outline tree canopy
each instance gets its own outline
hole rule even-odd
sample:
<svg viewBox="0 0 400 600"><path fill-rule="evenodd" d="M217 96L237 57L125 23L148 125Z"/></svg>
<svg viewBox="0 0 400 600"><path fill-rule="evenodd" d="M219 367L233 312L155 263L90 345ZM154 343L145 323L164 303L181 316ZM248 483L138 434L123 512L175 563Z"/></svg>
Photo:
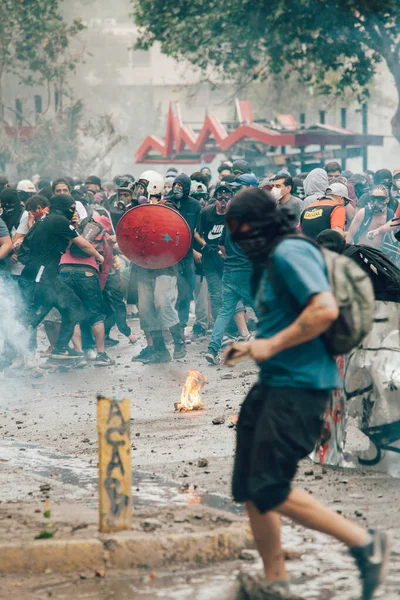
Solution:
<svg viewBox="0 0 400 600"><path fill-rule="evenodd" d="M2 102L1 91L4 75L13 74L18 76L20 81L26 85L43 84L54 87L59 93L61 97L68 73L74 70L81 59L80 53L74 55L69 52L70 41L85 27L79 18L70 23L65 22L60 11L61 0L2 0L2 9L4 18L0 19L0 103Z"/></svg>
<svg viewBox="0 0 400 600"><path fill-rule="evenodd" d="M320 93L342 95L347 90L355 91L361 97L368 97L368 88L380 62L385 61L394 79L400 98L400 0L226 0L222 3L215 0L132 0L133 16L139 30L136 48L149 49L155 41L160 42L163 53L179 60L184 59L203 70L211 68L220 76L242 80L260 80L277 74L288 78L294 71L299 79ZM400 107L392 120L393 135L400 141Z"/></svg>

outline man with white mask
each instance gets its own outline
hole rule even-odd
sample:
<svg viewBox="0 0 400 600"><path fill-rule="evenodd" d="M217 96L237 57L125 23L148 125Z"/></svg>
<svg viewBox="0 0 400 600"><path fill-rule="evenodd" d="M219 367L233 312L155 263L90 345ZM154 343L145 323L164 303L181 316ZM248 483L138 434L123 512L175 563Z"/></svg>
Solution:
<svg viewBox="0 0 400 600"><path fill-rule="evenodd" d="M293 180L291 176L283 173L279 173L271 179L272 188L270 193L279 206L285 206L285 208L291 211L296 217L297 223L300 221L300 215L304 207L302 201L298 198L292 195L293 187Z"/></svg>

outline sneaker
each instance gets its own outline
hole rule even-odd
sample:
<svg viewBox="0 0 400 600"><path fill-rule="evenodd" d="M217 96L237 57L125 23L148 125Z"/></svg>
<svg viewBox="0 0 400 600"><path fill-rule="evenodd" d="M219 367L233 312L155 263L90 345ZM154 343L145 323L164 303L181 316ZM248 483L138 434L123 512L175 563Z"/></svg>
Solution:
<svg viewBox="0 0 400 600"><path fill-rule="evenodd" d="M218 353L212 350L208 350L205 356L206 360L211 364L214 365L218 365L221 363L221 359L218 354Z"/></svg>
<svg viewBox="0 0 400 600"><path fill-rule="evenodd" d="M63 360L75 360L73 359L77 358L70 353L70 349L62 350L53 349L50 355L49 356L50 359Z"/></svg>
<svg viewBox="0 0 400 600"><path fill-rule="evenodd" d="M85 352L86 359L90 361L92 361L96 360L97 356L97 351L92 348Z"/></svg>
<svg viewBox="0 0 400 600"><path fill-rule="evenodd" d="M360 547L352 548L350 552L354 558L359 569L363 589L362 594L362 600L371 600L376 590L385 578L391 549L391 536L387 533L374 530L370 530L371 540L367 545Z"/></svg>
<svg viewBox="0 0 400 600"><path fill-rule="evenodd" d="M172 361L171 356L168 350L166 348L165 351L152 352L148 357L142 360L143 365L144 364L155 364L168 363Z"/></svg>
<svg viewBox="0 0 400 600"><path fill-rule="evenodd" d="M207 329L200 325L195 324L193 327L192 339L197 339L205 337L207 334Z"/></svg>
<svg viewBox="0 0 400 600"><path fill-rule="evenodd" d="M263 573L252 573L240 572L238 579L240 587L240 598L259 600L263 599L268 600L303 600L291 593L290 586L288 581L267 581Z"/></svg>
<svg viewBox="0 0 400 600"><path fill-rule="evenodd" d="M242 335L238 336L237 341L240 342L247 342L252 340L253 338L253 337L250 333L246 335Z"/></svg>
<svg viewBox="0 0 400 600"><path fill-rule="evenodd" d="M238 341L238 338L229 335L225 335L222 340L221 347L226 347Z"/></svg>
<svg viewBox="0 0 400 600"><path fill-rule="evenodd" d="M108 336L106 336L105 339L105 346L108 347L113 347L119 344L119 341L111 338Z"/></svg>
<svg viewBox="0 0 400 600"><path fill-rule="evenodd" d="M115 365L115 361L108 356L105 352L99 352L96 359L94 363L94 366L98 367Z"/></svg>
<svg viewBox="0 0 400 600"><path fill-rule="evenodd" d="M186 349L185 344L178 344L180 345L175 345L175 347L173 357L175 359L180 359L185 358L187 354L187 350Z"/></svg>
<svg viewBox="0 0 400 600"><path fill-rule="evenodd" d="M132 357L132 362L140 362L144 360L142 359L147 359L148 355L149 357L153 352L154 351L152 346L146 346L146 347L142 349L140 353L137 355Z"/></svg>
<svg viewBox="0 0 400 600"><path fill-rule="evenodd" d="M80 358L84 357L84 353L83 352L79 352L74 348L69 348L68 351L71 357L76 358Z"/></svg>

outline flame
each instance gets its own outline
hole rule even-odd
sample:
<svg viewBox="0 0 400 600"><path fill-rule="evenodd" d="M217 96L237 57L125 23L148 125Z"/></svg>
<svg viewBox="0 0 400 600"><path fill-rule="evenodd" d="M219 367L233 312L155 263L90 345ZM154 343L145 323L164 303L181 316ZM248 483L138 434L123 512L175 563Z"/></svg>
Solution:
<svg viewBox="0 0 400 600"><path fill-rule="evenodd" d="M186 378L183 384L180 402L176 404L176 410L179 412L186 411L199 410L204 408L204 404L201 401L200 391L206 383L207 379L202 373L196 370L189 370Z"/></svg>

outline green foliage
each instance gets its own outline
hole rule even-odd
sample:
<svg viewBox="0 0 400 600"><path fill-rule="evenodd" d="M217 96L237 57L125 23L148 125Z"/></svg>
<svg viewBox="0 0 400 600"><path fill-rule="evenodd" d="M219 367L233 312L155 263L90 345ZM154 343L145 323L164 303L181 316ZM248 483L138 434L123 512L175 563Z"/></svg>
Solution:
<svg viewBox="0 0 400 600"><path fill-rule="evenodd" d="M0 21L0 84L4 75L11 73L18 75L22 84L30 85L50 83L62 92L68 72L74 71L82 57L78 55L71 55L69 51L70 42L84 27L83 23L77 18L70 25L64 21L60 12L58 0L2 0L2 13L3 17Z"/></svg>
<svg viewBox="0 0 400 600"><path fill-rule="evenodd" d="M302 82L325 94L342 95L348 88L362 96L368 95L368 87L380 62L385 60L400 89L400 0L226 0L222 3L215 0L132 0L134 21L140 27L136 48L147 49L158 40L164 53L179 60L185 59L204 71L211 68L220 76L232 79L262 80L275 75L286 78L295 73Z"/></svg>

